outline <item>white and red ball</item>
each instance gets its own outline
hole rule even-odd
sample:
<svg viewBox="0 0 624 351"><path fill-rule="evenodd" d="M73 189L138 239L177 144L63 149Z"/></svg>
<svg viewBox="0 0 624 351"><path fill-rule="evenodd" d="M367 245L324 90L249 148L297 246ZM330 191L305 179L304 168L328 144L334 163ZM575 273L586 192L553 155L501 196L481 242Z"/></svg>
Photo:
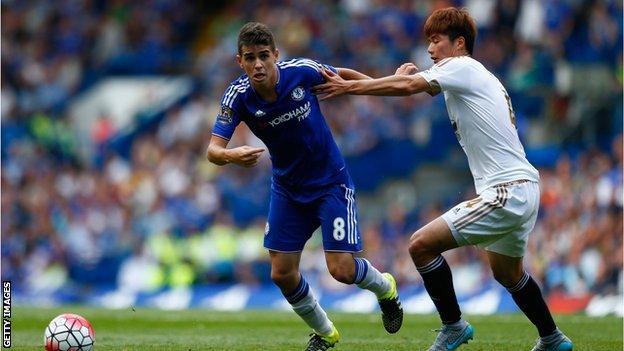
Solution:
<svg viewBox="0 0 624 351"><path fill-rule="evenodd" d="M95 340L95 334L93 329L89 322L83 317L76 314L66 313L56 317L50 322L45 331L45 351L92 351Z"/></svg>

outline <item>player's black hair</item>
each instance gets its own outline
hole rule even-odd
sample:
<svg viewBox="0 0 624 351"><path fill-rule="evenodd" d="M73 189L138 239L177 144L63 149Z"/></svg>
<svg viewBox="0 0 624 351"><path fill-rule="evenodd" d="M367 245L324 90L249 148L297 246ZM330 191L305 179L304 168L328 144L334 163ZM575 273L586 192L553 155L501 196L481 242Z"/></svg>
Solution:
<svg viewBox="0 0 624 351"><path fill-rule="evenodd" d="M271 31L267 26L262 23L256 22L249 22L241 28L239 33L238 40L238 51L239 55L243 53L241 51L243 46L261 45L265 45L270 47L274 52L275 48L275 41L273 35Z"/></svg>
<svg viewBox="0 0 624 351"><path fill-rule="evenodd" d="M436 10L428 17L424 26L424 34L427 39L436 34L447 35L451 41L459 37L464 37L467 53L472 55L477 32L476 27L476 23L465 8L457 8L451 7Z"/></svg>

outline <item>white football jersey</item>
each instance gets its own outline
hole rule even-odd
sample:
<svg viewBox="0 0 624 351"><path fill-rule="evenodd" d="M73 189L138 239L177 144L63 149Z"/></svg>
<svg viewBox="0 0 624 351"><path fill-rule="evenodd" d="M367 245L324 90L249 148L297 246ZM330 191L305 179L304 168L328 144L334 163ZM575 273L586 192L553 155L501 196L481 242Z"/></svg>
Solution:
<svg viewBox="0 0 624 351"><path fill-rule="evenodd" d="M449 57L440 61L429 69L419 73L434 89L433 95L443 91L450 120L458 140L467 156L470 169L473 176L477 195L493 185L515 180L525 179L539 182L539 173L527 160L515 126L515 117L509 96L500 81L479 62L468 56Z"/></svg>

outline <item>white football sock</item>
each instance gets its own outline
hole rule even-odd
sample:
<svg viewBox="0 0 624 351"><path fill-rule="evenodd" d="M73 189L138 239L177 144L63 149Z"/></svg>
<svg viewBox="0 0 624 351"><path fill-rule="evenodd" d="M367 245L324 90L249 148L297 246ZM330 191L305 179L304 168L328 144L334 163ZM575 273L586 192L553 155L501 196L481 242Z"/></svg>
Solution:
<svg viewBox="0 0 624 351"><path fill-rule="evenodd" d="M301 276L299 283L295 290L285 296L287 300L291 305L293 309L305 322L309 326L318 334L323 335L330 335L333 330L332 328L333 324L328 318L326 313L319 304L315 298L306 280Z"/></svg>
<svg viewBox="0 0 624 351"><path fill-rule="evenodd" d="M314 297L311 291L309 291L308 295L296 303L292 305L293 309L306 323L309 326L317 333L321 335L330 335L332 332L332 323L329 319L326 313Z"/></svg>
<svg viewBox="0 0 624 351"><path fill-rule="evenodd" d="M360 288L368 290L374 293L379 298L388 292L391 288L391 284L376 268L371 265L369 261L363 258L355 258L356 269L355 267L356 276L354 283Z"/></svg>

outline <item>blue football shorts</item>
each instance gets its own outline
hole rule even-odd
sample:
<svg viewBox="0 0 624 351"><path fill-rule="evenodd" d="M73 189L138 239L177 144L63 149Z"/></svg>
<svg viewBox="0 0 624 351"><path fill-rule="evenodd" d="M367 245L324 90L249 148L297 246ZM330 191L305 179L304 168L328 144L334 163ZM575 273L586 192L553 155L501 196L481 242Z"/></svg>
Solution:
<svg viewBox="0 0 624 351"><path fill-rule="evenodd" d="M321 225L324 251L351 252L362 252L362 242L357 223L357 209L353 184L350 182L346 184L337 184L329 186L323 190L322 194L315 198L305 202L295 200L284 193L272 190L267 224L265 230L264 246L268 249L280 252L299 252L303 250L305 244L317 228Z"/></svg>

